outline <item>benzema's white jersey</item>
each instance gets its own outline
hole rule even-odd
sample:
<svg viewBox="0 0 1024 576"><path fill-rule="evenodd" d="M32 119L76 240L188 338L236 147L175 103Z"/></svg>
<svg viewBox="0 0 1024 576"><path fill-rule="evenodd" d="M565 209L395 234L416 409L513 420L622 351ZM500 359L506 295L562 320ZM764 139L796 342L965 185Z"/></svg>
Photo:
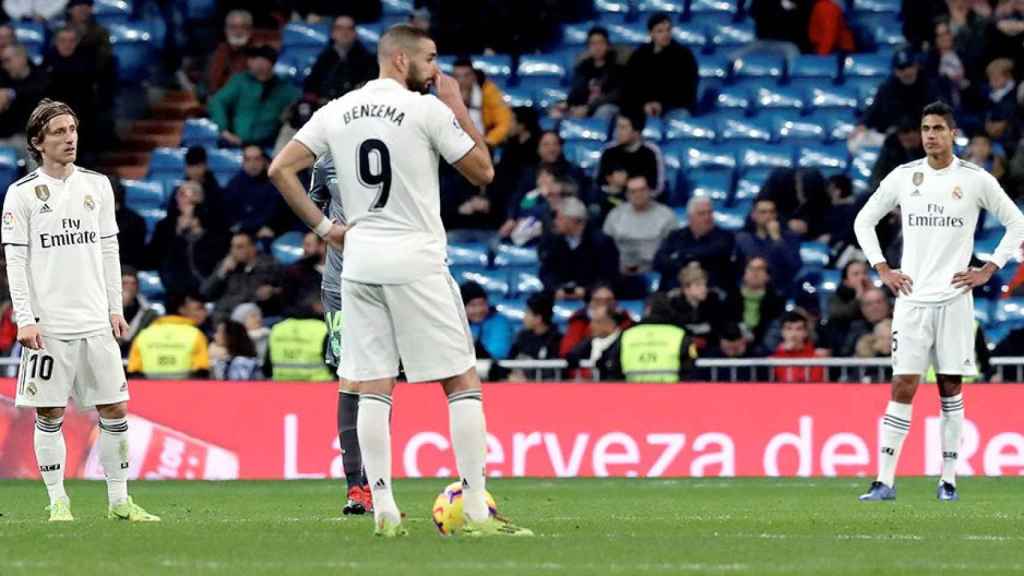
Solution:
<svg viewBox="0 0 1024 576"><path fill-rule="evenodd" d="M977 165L954 157L950 165L940 170L932 169L925 158L899 166L887 175L856 218L854 225L857 240L872 266L885 261L875 230L875 225L897 205L901 210L903 243L902 260L899 267L913 282L911 295L898 297L910 303L926 304L944 302L963 294L965 290L952 287L953 274L967 270L974 248L973 238L980 211L984 209L992 212L1007 229L990 260L1000 268L1018 252L1024 239L1024 216L991 175Z"/></svg>
<svg viewBox="0 0 1024 576"><path fill-rule="evenodd" d="M316 112L294 137L318 157L330 152L348 222L352 227L345 237L343 279L370 284L405 284L444 270L447 256L447 241L440 214L439 155L450 163L455 163L471 151L476 144L462 129L450 109L434 96L411 92L392 79L379 79L332 101Z"/></svg>
<svg viewBox="0 0 1024 576"><path fill-rule="evenodd" d="M55 179L38 170L10 185L4 201L2 220L2 244L27 247L29 290L31 310L15 310L16 322L20 326L37 323L44 335L52 337L78 337L110 330L108 299L104 277L101 239L118 235L112 186L106 176L76 166L66 180Z"/></svg>

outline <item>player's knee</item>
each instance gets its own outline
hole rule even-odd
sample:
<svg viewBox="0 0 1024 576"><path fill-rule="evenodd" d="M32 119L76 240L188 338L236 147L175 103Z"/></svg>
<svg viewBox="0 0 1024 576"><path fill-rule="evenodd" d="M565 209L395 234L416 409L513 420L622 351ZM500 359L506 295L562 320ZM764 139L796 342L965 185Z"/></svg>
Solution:
<svg viewBox="0 0 1024 576"><path fill-rule="evenodd" d="M65 408L61 407L48 407L44 408L36 408L37 415L44 418L53 419L58 419L63 417L65 412Z"/></svg>
<svg viewBox="0 0 1024 576"><path fill-rule="evenodd" d="M346 393L353 393L351 394L359 393L359 386L354 382L343 378L339 380L339 391Z"/></svg>
<svg viewBox="0 0 1024 576"><path fill-rule="evenodd" d="M945 397L955 396L961 393L962 383L961 377L957 376L949 376L939 375L937 379L940 393L940 396Z"/></svg>
<svg viewBox="0 0 1024 576"><path fill-rule="evenodd" d="M442 387L447 395L465 391L481 389L481 383L475 367L461 374L441 380Z"/></svg>
<svg viewBox="0 0 1024 576"><path fill-rule="evenodd" d="M97 406L97 410L102 418L113 419L125 418L127 415L127 402L121 402L116 404Z"/></svg>
<svg viewBox="0 0 1024 576"><path fill-rule="evenodd" d="M918 384L918 380L916 376L897 376L894 380L892 386L892 400L901 403L912 403L916 390Z"/></svg>

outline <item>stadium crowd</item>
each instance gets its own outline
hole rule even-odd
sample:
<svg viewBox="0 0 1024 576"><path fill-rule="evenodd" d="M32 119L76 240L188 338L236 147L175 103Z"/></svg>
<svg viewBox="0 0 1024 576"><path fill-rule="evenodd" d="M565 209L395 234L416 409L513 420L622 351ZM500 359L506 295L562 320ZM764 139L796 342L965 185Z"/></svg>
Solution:
<svg viewBox="0 0 1024 576"><path fill-rule="evenodd" d="M442 53L455 56L450 68L496 159L496 179L488 187L474 188L448 167L442 168L442 214L451 242L485 245L492 253L506 246L536 251L538 287L527 297L521 321L500 312L488 287L472 280L462 282L462 298L480 359L567 359L575 370L584 359L596 362L604 379L629 377L630 347L649 337L677 350L670 367L684 380L705 377L691 362L698 357L744 358L881 357L890 355L893 295L875 285L852 235L853 218L874 187L897 165L924 156L917 124L922 106L939 98L955 106L959 126L969 140L961 155L992 172L1016 201L1024 197L1024 146L1020 146L1024 85L1015 79L1024 71L1024 3L1017 0L903 0L904 45L892 53L891 70L849 136L849 147L881 146L868 189L857 192L849 176L805 168L778 168L763 182L739 231L718 225L713 200L669 181L662 150L644 135L647 122L673 115L696 116L705 112L696 55L672 35L679 16L656 12L645 17L649 41L637 47L613 45L606 27L592 26L572 71L566 98L546 108L508 105L501 85L475 66L469 54L540 54L558 43L562 24L594 19L593 3L538 0L444 3L418 0L406 20L431 30ZM191 146L162 220L151 227L125 200L124 189L116 179L126 317L132 329L123 347L130 374L152 377L332 379L320 360L326 331L319 291L326 246L313 233L304 234L299 259L285 264L272 257L272 242L301 229L266 176L269 159L318 107L377 76L375 49L357 36L357 25L381 19L381 1L224 1L201 27L181 26L182 16L159 2L168 29L153 83L193 91L218 129L219 146L242 149L242 168L221 187L210 168L207 148ZM17 147L24 162L26 116L43 96L66 101L77 110L81 125L80 164L93 167L104 144L115 140L114 113L119 90L108 30L93 17L93 0L4 0L7 19L46 21L51 43L35 62L10 24L0 24L0 143ZM786 55L841 53L874 48L838 0L751 0L747 16L753 19L758 39L736 51L734 59L759 50ZM330 23L330 39L299 86L275 73L282 26L293 21ZM615 128L593 171L566 157L562 136L550 123L573 118L606 118ZM802 242L827 244L829 265L842 270L837 288L825 298L802 287ZM878 227L890 262L899 262L900 221L895 215ZM16 333L5 288L0 328L0 354L12 354ZM166 294L162 303L149 300L140 288L140 271L156 272ZM826 371L775 368L775 380L828 379ZM990 353L1016 356L1022 335L1013 332ZM153 349L158 342L177 342L176 359L164 362ZM988 378L990 350L979 328L977 358ZM490 378L523 378L525 373L493 367ZM563 323L554 312L560 304L575 310ZM1023 289L1020 274L1009 283L1007 296ZM746 367L747 378L767 378L767 373Z"/></svg>

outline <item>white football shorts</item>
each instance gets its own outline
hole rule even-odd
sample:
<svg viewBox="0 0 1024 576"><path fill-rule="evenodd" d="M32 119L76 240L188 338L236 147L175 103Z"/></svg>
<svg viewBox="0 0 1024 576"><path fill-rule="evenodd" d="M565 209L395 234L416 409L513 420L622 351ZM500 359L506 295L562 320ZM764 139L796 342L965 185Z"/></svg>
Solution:
<svg viewBox="0 0 1024 576"><path fill-rule="evenodd" d="M17 406L36 407L65 407L69 397L73 396L80 407L115 404L129 399L127 382L118 345L111 333L67 340L43 336L45 349L41 350L23 349L18 375L16 402Z"/></svg>
<svg viewBox="0 0 1024 576"><path fill-rule="evenodd" d="M924 375L934 363L937 374L971 376L976 375L975 354L975 329L973 295L969 292L961 296L945 302L926 305L906 302L898 298L895 305L893 321L892 345L893 375Z"/></svg>

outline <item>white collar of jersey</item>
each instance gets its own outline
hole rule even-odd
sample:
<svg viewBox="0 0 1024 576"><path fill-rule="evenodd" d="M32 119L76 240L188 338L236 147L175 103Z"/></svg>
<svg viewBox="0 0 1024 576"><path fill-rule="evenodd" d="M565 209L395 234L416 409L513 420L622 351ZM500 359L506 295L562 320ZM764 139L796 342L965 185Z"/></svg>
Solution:
<svg viewBox="0 0 1024 576"><path fill-rule="evenodd" d="M379 79L368 81L363 88L375 90L408 90L398 82L391 78L377 78Z"/></svg>
<svg viewBox="0 0 1024 576"><path fill-rule="evenodd" d="M957 166L960 161L960 159L953 154L950 164L945 167L940 169L936 169L932 167L928 160L927 155L923 160L924 165L927 171L936 174L944 174L951 170L953 167Z"/></svg>
<svg viewBox="0 0 1024 576"><path fill-rule="evenodd" d="M78 167L74 165L71 166L72 169L68 176L64 179L55 178L46 173L41 166L34 171L41 177L53 183L58 184L64 184L78 171Z"/></svg>

